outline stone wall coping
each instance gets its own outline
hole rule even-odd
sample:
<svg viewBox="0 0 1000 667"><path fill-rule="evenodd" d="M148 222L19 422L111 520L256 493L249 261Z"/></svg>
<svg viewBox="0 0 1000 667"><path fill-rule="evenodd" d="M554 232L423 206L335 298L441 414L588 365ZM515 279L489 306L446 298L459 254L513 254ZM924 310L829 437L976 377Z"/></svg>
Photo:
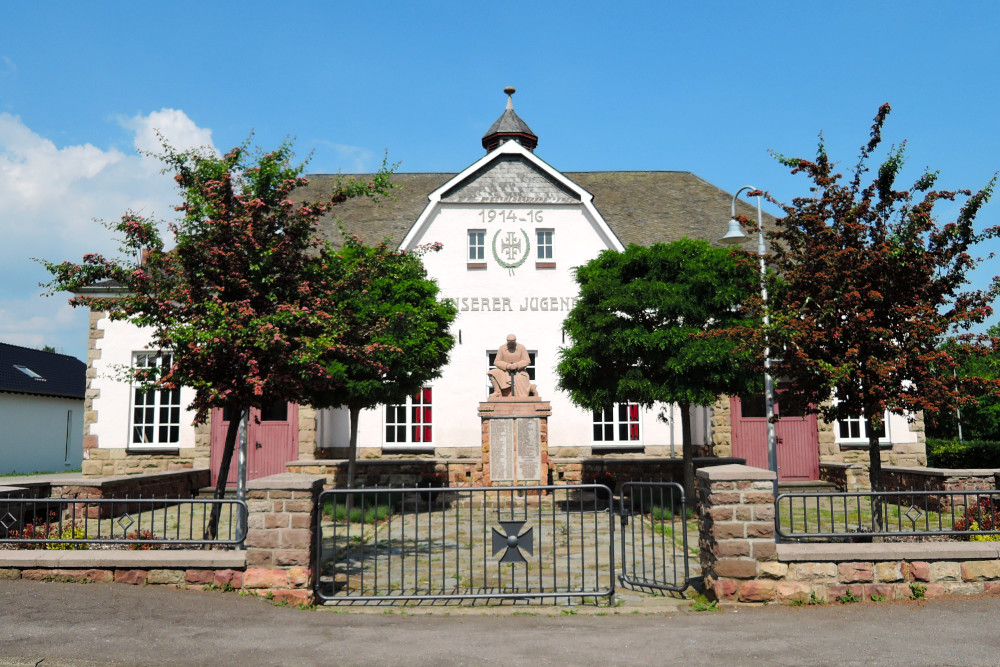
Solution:
<svg viewBox="0 0 1000 667"><path fill-rule="evenodd" d="M327 479L323 476L293 473L281 473L248 481L247 490L274 490L309 491L322 486Z"/></svg>
<svg viewBox="0 0 1000 667"><path fill-rule="evenodd" d="M821 461L819 465L821 469L825 467L836 469L844 469L861 468L865 467L864 464L854 463L850 463L835 461ZM885 469L886 465L882 467Z"/></svg>
<svg viewBox="0 0 1000 667"><path fill-rule="evenodd" d="M54 479L49 482L54 487L72 486L99 487L125 481L141 480L146 481L155 481L174 477L205 473L211 470L208 468L190 468L170 471L161 471L128 475L121 475L102 477L85 476L77 474L67 478Z"/></svg>
<svg viewBox="0 0 1000 667"><path fill-rule="evenodd" d="M796 543L780 543L775 546L778 560L783 562L834 561L839 562L860 561L864 562L877 561L912 560L922 561L945 560L957 561L970 560L1000 559L1000 543L992 542L930 542L926 543L813 543L806 544Z"/></svg>
<svg viewBox="0 0 1000 667"><path fill-rule="evenodd" d="M246 551L190 549L178 550L151 550L147 551L88 549L84 550L0 550L0 568L85 568L89 569L114 568L154 569L187 568L242 569L246 567Z"/></svg>
<svg viewBox="0 0 1000 667"><path fill-rule="evenodd" d="M883 472L890 472L912 474L931 476L956 477L992 477L995 473L1000 472L1000 468L966 469L955 469L883 465Z"/></svg>
<svg viewBox="0 0 1000 667"><path fill-rule="evenodd" d="M18 492L26 491L26 488L21 486L0 486L0 495Z"/></svg>
<svg viewBox="0 0 1000 667"><path fill-rule="evenodd" d="M775 480L775 473L771 471L744 465L728 464L729 465L713 466L701 468L696 471L696 475L709 481L759 480Z"/></svg>

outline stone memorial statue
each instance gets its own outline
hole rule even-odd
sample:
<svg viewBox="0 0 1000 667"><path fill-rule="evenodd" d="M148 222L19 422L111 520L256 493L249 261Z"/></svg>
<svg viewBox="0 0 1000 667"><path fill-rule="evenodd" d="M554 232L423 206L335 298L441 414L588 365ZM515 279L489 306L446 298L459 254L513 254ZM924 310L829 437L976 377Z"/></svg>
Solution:
<svg viewBox="0 0 1000 667"><path fill-rule="evenodd" d="M489 398L538 396L536 386L530 382L529 375L525 370L530 363L530 357L524 345L517 343L515 334L508 334L506 341L506 345L498 350L493 368L488 373L492 383L492 392Z"/></svg>

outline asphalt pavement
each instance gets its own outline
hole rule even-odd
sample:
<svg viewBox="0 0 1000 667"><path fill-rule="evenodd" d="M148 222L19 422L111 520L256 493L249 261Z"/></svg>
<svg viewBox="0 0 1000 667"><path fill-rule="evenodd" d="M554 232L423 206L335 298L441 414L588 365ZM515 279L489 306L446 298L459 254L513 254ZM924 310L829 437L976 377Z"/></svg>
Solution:
<svg viewBox="0 0 1000 667"><path fill-rule="evenodd" d="M810 607L726 607L716 612L693 612L686 603L636 608L552 607L458 608L394 607L301 610L224 592L106 584L47 583L21 580L0 582L0 665L241 665L476 665L480 664L659 665L1000 665L1000 634L995 630L1000 598L959 598L898 603L833 604Z"/></svg>

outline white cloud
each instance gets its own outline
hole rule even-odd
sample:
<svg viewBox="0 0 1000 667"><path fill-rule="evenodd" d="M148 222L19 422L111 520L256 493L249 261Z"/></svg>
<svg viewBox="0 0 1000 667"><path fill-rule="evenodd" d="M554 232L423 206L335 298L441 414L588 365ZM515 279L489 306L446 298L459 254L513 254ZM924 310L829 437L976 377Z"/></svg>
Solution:
<svg viewBox="0 0 1000 667"><path fill-rule="evenodd" d="M120 120L121 125L135 132L135 149L141 153L160 153L162 148L157 132L164 137L173 148L180 150L204 147L214 147L212 141L212 130L200 128L182 111L173 109L163 109L144 116L138 116Z"/></svg>
<svg viewBox="0 0 1000 667"><path fill-rule="evenodd" d="M5 240L0 246L0 341L33 346L49 344L85 359L87 315L82 310L72 311L65 304L65 295L43 298L38 283L48 280L48 273L31 258L78 261L86 251L114 255L117 243L99 221L116 219L129 210L162 219L172 219L177 196L173 178L160 172L163 165L154 158L86 144L61 147L32 131L19 117L0 112L0 232ZM133 132L136 148L157 151L160 146L153 129L159 129L173 147L180 149L211 145L211 131L197 126L182 110L166 109L119 121Z"/></svg>
<svg viewBox="0 0 1000 667"><path fill-rule="evenodd" d="M14 62L8 56L0 56L0 76L5 76L17 73L17 68Z"/></svg>

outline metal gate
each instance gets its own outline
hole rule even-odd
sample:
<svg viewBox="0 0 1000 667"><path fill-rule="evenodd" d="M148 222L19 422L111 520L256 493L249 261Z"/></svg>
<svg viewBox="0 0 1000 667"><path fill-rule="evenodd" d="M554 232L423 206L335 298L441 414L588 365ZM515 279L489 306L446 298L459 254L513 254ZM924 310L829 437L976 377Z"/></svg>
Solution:
<svg viewBox="0 0 1000 667"><path fill-rule="evenodd" d="M348 602L554 599L613 596L615 584L614 546L615 529L610 488L600 485L471 488L376 488L327 490L321 494L317 530L318 554L315 577L317 595L322 601Z"/></svg>
<svg viewBox="0 0 1000 667"><path fill-rule="evenodd" d="M635 589L649 589L682 592L689 583L688 532L690 526L683 486L673 482L628 482L623 484L619 505L619 513L621 524L621 564L618 579L622 586Z"/></svg>

